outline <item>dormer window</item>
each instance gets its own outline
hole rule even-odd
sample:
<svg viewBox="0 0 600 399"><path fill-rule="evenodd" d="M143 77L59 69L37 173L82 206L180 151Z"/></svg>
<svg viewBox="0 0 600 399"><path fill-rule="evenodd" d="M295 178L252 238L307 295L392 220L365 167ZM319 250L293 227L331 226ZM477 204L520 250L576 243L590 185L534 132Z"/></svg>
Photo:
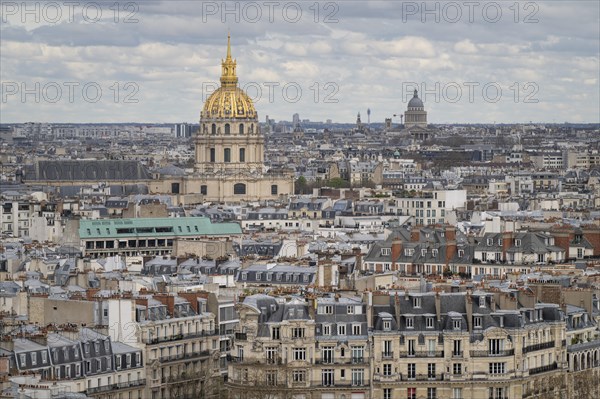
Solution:
<svg viewBox="0 0 600 399"><path fill-rule="evenodd" d="M389 248L381 248L381 255L384 256L389 256L391 253L391 249Z"/></svg>
<svg viewBox="0 0 600 399"><path fill-rule="evenodd" d="M414 249L410 248L406 248L405 251L405 256L413 256L414 252Z"/></svg>
<svg viewBox="0 0 600 399"><path fill-rule="evenodd" d="M456 330L460 330L461 328L461 320L459 319L453 319L453 329Z"/></svg>
<svg viewBox="0 0 600 399"><path fill-rule="evenodd" d="M474 316L473 319L473 324L474 328L481 328L482 326L482 317L480 316Z"/></svg>
<svg viewBox="0 0 600 399"><path fill-rule="evenodd" d="M414 297L413 300L413 305L415 308L419 308L421 307L422 299L421 297Z"/></svg>
<svg viewBox="0 0 600 399"><path fill-rule="evenodd" d="M421 252L421 256L425 257L427 253L427 249L422 249Z"/></svg>
<svg viewBox="0 0 600 399"><path fill-rule="evenodd" d="M520 247L521 245L521 239L515 239L515 246Z"/></svg>
<svg viewBox="0 0 600 399"><path fill-rule="evenodd" d="M426 328L433 328L434 326L434 318L432 317L427 317L426 320Z"/></svg>
<svg viewBox="0 0 600 399"><path fill-rule="evenodd" d="M464 255L464 251L463 249L459 249L458 252L458 257L462 258Z"/></svg>
<svg viewBox="0 0 600 399"><path fill-rule="evenodd" d="M385 321L383 321L383 330L386 331L390 331L391 329L391 321L387 320Z"/></svg>
<svg viewBox="0 0 600 399"><path fill-rule="evenodd" d="M502 243L502 238L499 238L498 241L498 246L502 246L503 242Z"/></svg>
<svg viewBox="0 0 600 399"><path fill-rule="evenodd" d="M492 246L493 244L493 240L492 238L488 238L487 241L487 246Z"/></svg>
<svg viewBox="0 0 600 399"><path fill-rule="evenodd" d="M434 258L437 257L438 253L438 249L433 249L432 251L432 255Z"/></svg>
<svg viewBox="0 0 600 399"><path fill-rule="evenodd" d="M262 276L262 273L261 272L257 272L256 275L256 280L261 280Z"/></svg>
<svg viewBox="0 0 600 399"><path fill-rule="evenodd" d="M480 296L479 299L479 307L485 307L486 303L486 297L484 296Z"/></svg>
<svg viewBox="0 0 600 399"><path fill-rule="evenodd" d="M410 316L406 318L406 328L414 328L414 318L411 316Z"/></svg>
<svg viewBox="0 0 600 399"><path fill-rule="evenodd" d="M242 273L241 278L244 282L247 278L247 273Z"/></svg>

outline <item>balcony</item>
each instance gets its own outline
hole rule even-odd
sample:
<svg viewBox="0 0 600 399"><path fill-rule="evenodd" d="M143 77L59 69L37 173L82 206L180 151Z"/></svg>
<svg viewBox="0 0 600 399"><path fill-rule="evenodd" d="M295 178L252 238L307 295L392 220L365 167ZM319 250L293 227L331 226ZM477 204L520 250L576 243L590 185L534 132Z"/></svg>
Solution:
<svg viewBox="0 0 600 399"><path fill-rule="evenodd" d="M193 333L189 333L183 334L184 333L169 335L171 336L151 337L150 338L146 337L142 338L142 342L150 345L155 344L166 342L176 341L180 340L204 337L218 335L218 331L213 330L211 331L205 331Z"/></svg>
<svg viewBox="0 0 600 399"><path fill-rule="evenodd" d="M162 363L166 363L174 361L193 358L200 357L207 357L211 354L209 350L205 350L203 351L195 352L191 352L162 356L158 360Z"/></svg>
<svg viewBox="0 0 600 399"><path fill-rule="evenodd" d="M471 351L470 354L471 357L490 357L509 356L513 356L514 354L514 349L508 349L510 350L493 351L495 352L485 351Z"/></svg>
<svg viewBox="0 0 600 399"><path fill-rule="evenodd" d="M453 351L452 354L452 358L463 358L464 354L464 352L462 351Z"/></svg>
<svg viewBox="0 0 600 399"><path fill-rule="evenodd" d="M351 359L351 363L354 364L361 364L366 362L366 359L363 357L352 357Z"/></svg>
<svg viewBox="0 0 600 399"><path fill-rule="evenodd" d="M558 366L556 362L550 365L533 368L529 368L529 375L533 375L542 373L555 370L558 369Z"/></svg>
<svg viewBox="0 0 600 399"><path fill-rule="evenodd" d="M90 395L104 392L113 391L144 386L146 385L146 379L140 379L138 380L130 381L107 385L89 388L85 392Z"/></svg>
<svg viewBox="0 0 600 399"><path fill-rule="evenodd" d="M331 358L327 358L315 359L315 364L334 364L335 362L333 357L329 357Z"/></svg>
<svg viewBox="0 0 600 399"><path fill-rule="evenodd" d="M389 359L393 358L393 352L384 352L386 351L382 352L382 358L385 359Z"/></svg>
<svg viewBox="0 0 600 399"><path fill-rule="evenodd" d="M430 357L428 358L435 357L444 357L444 351L404 351L400 352L400 357L412 357L425 358Z"/></svg>
<svg viewBox="0 0 600 399"><path fill-rule="evenodd" d="M549 341L551 342L548 342L537 344L527 346L523 348L523 354L524 354L535 351L552 348L556 345L554 341Z"/></svg>

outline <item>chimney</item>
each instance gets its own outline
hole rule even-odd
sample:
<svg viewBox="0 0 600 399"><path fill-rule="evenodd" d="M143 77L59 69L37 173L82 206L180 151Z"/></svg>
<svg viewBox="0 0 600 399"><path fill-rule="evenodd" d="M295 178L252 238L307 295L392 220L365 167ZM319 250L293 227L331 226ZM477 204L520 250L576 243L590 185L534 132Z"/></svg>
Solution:
<svg viewBox="0 0 600 399"><path fill-rule="evenodd" d="M86 297L88 301L92 301L96 298L93 297L101 290L97 288L88 288L86 291Z"/></svg>
<svg viewBox="0 0 600 399"><path fill-rule="evenodd" d="M449 225L445 225L444 234L447 241L452 241L456 240L456 228L453 226Z"/></svg>
<svg viewBox="0 0 600 399"><path fill-rule="evenodd" d="M420 229L416 226L412 228L411 233L411 242L419 242L420 240Z"/></svg>
<svg viewBox="0 0 600 399"><path fill-rule="evenodd" d="M446 225L444 233L446 241L446 252L445 265L448 266L453 258L456 256L457 251L456 234L456 230L454 226Z"/></svg>
<svg viewBox="0 0 600 399"><path fill-rule="evenodd" d="M167 310L169 315L171 315L171 317L174 317L174 313L175 297L171 295L164 293L154 294L153 298L159 301L163 304L167 306Z"/></svg>
<svg viewBox="0 0 600 399"><path fill-rule="evenodd" d="M437 321L440 322L441 320L441 296L439 291L436 291L435 296L435 302Z"/></svg>
<svg viewBox="0 0 600 399"><path fill-rule="evenodd" d="M502 233L502 258L506 263L507 259L507 251L513 244L513 233L511 232L506 231Z"/></svg>
<svg viewBox="0 0 600 399"><path fill-rule="evenodd" d="M402 241L399 239L395 239L392 241L391 254L391 259L392 263L391 270L396 270L395 263L396 265L396 260L400 257L402 250Z"/></svg>

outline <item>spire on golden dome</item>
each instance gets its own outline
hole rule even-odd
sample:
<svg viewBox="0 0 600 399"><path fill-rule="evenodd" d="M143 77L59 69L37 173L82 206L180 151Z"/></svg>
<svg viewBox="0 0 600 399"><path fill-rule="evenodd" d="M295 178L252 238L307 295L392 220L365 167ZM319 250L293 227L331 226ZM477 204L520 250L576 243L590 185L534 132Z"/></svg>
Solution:
<svg viewBox="0 0 600 399"><path fill-rule="evenodd" d="M221 87L236 87L237 85L238 79L236 75L236 61L232 59L231 54L230 35L228 32L227 51L226 59L222 61L222 74L220 79Z"/></svg>

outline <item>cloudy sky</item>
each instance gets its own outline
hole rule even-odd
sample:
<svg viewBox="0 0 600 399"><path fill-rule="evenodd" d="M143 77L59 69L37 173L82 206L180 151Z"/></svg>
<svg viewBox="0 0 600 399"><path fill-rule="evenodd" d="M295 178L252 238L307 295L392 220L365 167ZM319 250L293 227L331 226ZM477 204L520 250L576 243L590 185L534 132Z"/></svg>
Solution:
<svg viewBox="0 0 600 399"><path fill-rule="evenodd" d="M225 57L227 32L231 31L233 56L237 59L240 84L254 100L260 117L289 120L296 111L304 119L351 123L359 111L366 122L367 108L371 109L371 122L383 122L384 118L403 113L416 84L432 123L591 122L599 122L600 94L600 7L598 1L470 2L352 1L327 2L301 1L214 2L208 1L79 1L79 7L61 1L22 3L2 0L0 42L1 111L0 122L198 122L201 105L219 81L221 59Z"/></svg>

